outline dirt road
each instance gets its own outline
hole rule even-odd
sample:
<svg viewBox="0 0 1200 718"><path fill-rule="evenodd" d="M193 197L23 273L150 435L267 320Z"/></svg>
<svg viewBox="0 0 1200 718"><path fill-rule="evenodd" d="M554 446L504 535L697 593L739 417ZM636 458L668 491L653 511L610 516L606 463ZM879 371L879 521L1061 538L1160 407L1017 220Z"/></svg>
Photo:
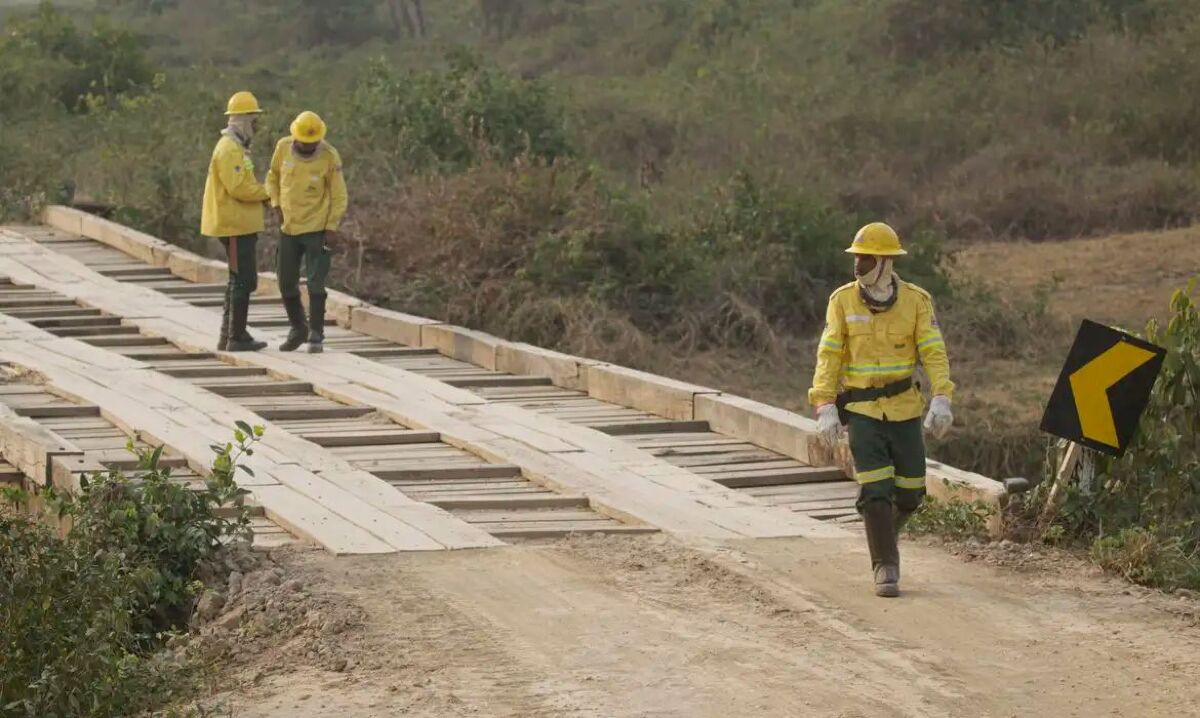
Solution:
<svg viewBox="0 0 1200 718"><path fill-rule="evenodd" d="M333 666L287 641L243 664L228 678L240 687L225 696L237 718L412 716L539 716L735 718L741 716L881 716L1187 716L1200 714L1200 609L1182 599L1143 592L1073 567L1052 575L965 562L938 547L905 544L904 598L877 600L867 591L862 540L773 540L695 551L664 537L576 540L549 545L366 559L335 559L315 551L287 555L281 565L305 587L298 600L317 595L327 615L331 605L356 617L330 644L341 655Z"/></svg>

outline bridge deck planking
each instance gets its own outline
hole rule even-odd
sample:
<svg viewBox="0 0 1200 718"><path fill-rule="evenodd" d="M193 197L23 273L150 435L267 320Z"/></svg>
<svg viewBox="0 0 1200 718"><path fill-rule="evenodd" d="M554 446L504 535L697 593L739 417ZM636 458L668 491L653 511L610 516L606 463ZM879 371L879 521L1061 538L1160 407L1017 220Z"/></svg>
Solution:
<svg viewBox="0 0 1200 718"><path fill-rule="evenodd" d="M644 436L653 436L657 433L676 431L692 440L698 429L708 429L703 423L681 423L677 421L668 421L654 415L615 405L609 405L591 400L585 395L547 385L544 378L515 377L519 380L509 387L478 387L470 388L479 399L471 400L462 398L471 394L455 393L449 387L444 390L438 390L425 383L421 388L457 406L478 405L489 400L483 393L493 394L513 391L515 402L490 401L498 407L506 405L522 408L523 394L534 393L549 394L560 399L585 401L601 407L601 413L595 417L584 417L568 424L588 426L588 419L592 419L595 426L620 434L621 441L629 441L632 456L623 456L625 472L637 474L629 478L661 484L657 487L647 486L650 493L669 486L677 494L681 491L695 491L697 481L703 482L701 474L690 472L688 468L681 466L677 469L692 475L691 485L677 475L666 475L659 467L633 466L656 458L636 448L632 443ZM348 365L329 372L329 381L335 384L351 381L383 388L386 383L395 383L398 376L408 381L408 370L402 368L406 360L425 364L417 367L413 375L424 376L434 382L445 384L440 377L459 376L506 377L503 373L486 370L474 365L432 354L426 349L404 346L370 337L363 342L377 348L365 349L363 358L381 367L372 378L365 377L363 373L372 373L360 364L352 364L357 377L350 377L345 370ZM713 497L702 499L707 504L727 511L721 521L727 526L733 527L733 536L742 531L744 535L798 535L796 528L786 528L783 523L776 527L766 514L761 514L754 520L749 519L755 507L767 507L762 503L758 502L749 495L744 496L749 501L735 502L726 497L717 498L721 492L706 490L702 493L713 493ZM577 483L560 483L552 478L553 473L568 469L568 473L575 473L575 469L595 473L595 466L601 466L615 455L623 455L622 451L615 451L611 442L600 442L598 449L602 453L594 456L593 466L566 466L561 462L551 470L552 462L533 461L532 465L540 468L533 474L566 491L571 491L573 486L583 490L593 497L604 495L609 487L595 485L596 477L585 481L581 475L576 475ZM299 371L302 363L306 374L320 365L305 362L306 357L289 357L285 354L274 357L287 357L295 360L279 362L267 355L256 355L256 359L239 359L255 365L268 366L279 371ZM472 427L462 425L462 436L455 437L456 441L468 435L481 441L473 450L486 455L492 448L503 444L505 451L514 451L506 438L486 438L477 431L472 434ZM513 431L523 431L522 440L527 439L529 432L544 432L546 436L553 436L555 431L552 420L550 425L533 427L533 424L519 427ZM625 506L640 502L662 501L662 498L634 497L635 484L624 483L628 501L619 502ZM258 317L282 317L281 307L258 305L252 315ZM701 432L716 444L731 439L713 432ZM99 254L116 251L91 242L91 252ZM611 507L605 507L606 513L624 515L620 507L614 512ZM569 438L564 437L566 442L576 441L578 434L568 432ZM397 372L384 371L391 364L399 364ZM405 411L388 411L389 415L404 417ZM793 489L802 494L806 484L796 484ZM188 294L174 294L172 299L185 300ZM186 287L189 282L176 278L179 287ZM326 387L319 391L324 395L335 395ZM377 394L367 392L372 402L376 401ZM333 355L326 354L322 361L334 360ZM56 239L51 241L55 248L62 244ZM27 235L45 231L22 231ZM619 490L614 485L608 496ZM547 417L556 420L551 412L546 412ZM101 252L94 252L96 246L100 246ZM488 425L488 429L496 429L496 426ZM338 394L338 400L347 396ZM73 243L65 243L77 246L86 246ZM649 514L640 514L643 519ZM663 457L670 462L670 456ZM673 519L681 519L677 514ZM696 529L703 534L704 529ZM533 399L542 399L535 395ZM366 396L359 391L359 396Z"/></svg>
<svg viewBox="0 0 1200 718"><path fill-rule="evenodd" d="M397 442L397 437L430 436L430 432L414 432L386 419L368 424L338 422L345 419L353 421L375 413L371 408L331 400L313 393L311 384L270 377L264 370L251 381L240 378L224 381L203 375L181 378L193 384L227 397L266 419L277 418L282 424L292 420L327 432L342 429L343 442L351 445L338 451L351 465L373 473L387 481L398 478L438 478L459 480L495 476L513 476L528 484L516 467L488 463L477 456L434 439L426 443ZM578 511L563 511L564 517L556 519L555 530L542 532L537 537L550 537L575 532L627 532L626 524L587 509L587 521L572 521ZM13 397L14 408L21 412L50 407L73 408L75 404L49 395L16 393ZM511 521L522 525L522 512L535 512L540 516L557 512L558 508L530 507L517 503L510 508ZM479 487L465 498L480 501L503 502L503 497L490 492L484 487ZM190 362L191 367L234 368L215 357ZM524 538L519 533L490 531L496 521L486 521L488 532L510 538ZM19 285L0 282L0 292L21 292ZM103 335L81 339L94 346L104 346ZM174 364L167 355L157 360L168 367ZM49 327L46 331L57 335L65 331L60 327ZM554 491L539 490L532 493L554 496ZM59 296L52 293L45 298L52 302ZM237 388L236 392L227 391L232 386ZM314 423L314 416L324 416Z"/></svg>
<svg viewBox="0 0 1200 718"><path fill-rule="evenodd" d="M491 402L507 403L577 425L611 433L642 447L641 438L651 435L660 440L667 437L659 446L671 446L670 433L709 441L714 450L704 466L727 465L721 477L740 490L765 486L785 487L795 502L800 502L822 483L840 483L852 488L855 484L844 475L828 474L823 482L800 480L796 474L781 472L772 477L764 476L758 468L747 466L739 454L746 442L723 453L718 442L731 438L708 430L704 422L673 422L651 413L592 398L587 393L553 386L548 378L499 372L435 353L379 355L390 350L418 349L337 327L330 316L326 351L359 352L368 359L468 389ZM55 246L93 268L116 266L130 268L129 255L86 238L83 242L57 241ZM223 288L211 284L204 292L193 283L168 273L154 287L188 303L218 311ZM266 328L287 327L286 317L280 305L258 303L252 307L251 325ZM665 460L699 474L707 473L672 452L656 454ZM773 451L755 447L784 465L798 467L804 465Z"/></svg>
<svg viewBox="0 0 1200 718"><path fill-rule="evenodd" d="M50 417L38 420L39 424L70 441L73 446L83 450L85 461L112 470L120 470L133 479L141 475L138 456L126 447L131 443L134 450L151 451L157 447L125 432L104 418L98 416L84 424L76 420ZM294 538L266 516L261 505L249 504L248 510L251 517L252 541L254 545L275 547L295 542ZM164 448L159 466L170 469L170 477L173 482L194 490L204 488L204 477L192 469L185 457L169 447ZM43 386L20 385L21 393L12 392L14 385L0 385L0 403L14 409L20 406L19 397L35 396L45 401L63 402L67 400L52 394ZM19 487L25 479L24 474L6 463L0 463L0 483ZM1 374L0 381L6 380Z"/></svg>

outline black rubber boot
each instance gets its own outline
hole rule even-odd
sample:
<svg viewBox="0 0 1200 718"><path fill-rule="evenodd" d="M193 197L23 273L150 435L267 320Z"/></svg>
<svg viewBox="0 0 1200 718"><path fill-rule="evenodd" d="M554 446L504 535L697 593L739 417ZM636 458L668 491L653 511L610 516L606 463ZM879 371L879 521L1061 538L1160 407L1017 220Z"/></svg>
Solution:
<svg viewBox="0 0 1200 718"><path fill-rule="evenodd" d="M250 297L235 297L233 301L231 326L229 336L228 351L233 352L256 351L263 349L267 346L265 342L255 340L247 331L247 326Z"/></svg>
<svg viewBox="0 0 1200 718"><path fill-rule="evenodd" d="M900 565L898 551L898 542L904 526L915 511L905 511L896 506L894 519L897 548L896 577L900 579Z"/></svg>
<svg viewBox="0 0 1200 718"><path fill-rule="evenodd" d="M218 351L227 351L228 345L231 321L231 294L227 291L224 302L222 320L217 347Z"/></svg>
<svg viewBox="0 0 1200 718"><path fill-rule="evenodd" d="M894 521L895 525L895 533L898 539L904 526L915 511L906 511L897 507L895 510L895 517Z"/></svg>
<svg viewBox="0 0 1200 718"><path fill-rule="evenodd" d="M308 339L309 343L308 348L308 353L323 353L324 330L326 299L326 295L322 294L315 295L309 294L309 322L310 330Z"/></svg>
<svg viewBox="0 0 1200 718"><path fill-rule="evenodd" d="M882 597L895 597L899 595L899 553L896 539L895 510L890 502L875 500L864 505L861 512L863 518L873 569L876 595Z"/></svg>
<svg viewBox="0 0 1200 718"><path fill-rule="evenodd" d="M279 347L280 351L288 352L295 351L298 347L309 339L310 333L309 328L305 320L304 308L299 296L283 297L285 308L291 328L287 338Z"/></svg>

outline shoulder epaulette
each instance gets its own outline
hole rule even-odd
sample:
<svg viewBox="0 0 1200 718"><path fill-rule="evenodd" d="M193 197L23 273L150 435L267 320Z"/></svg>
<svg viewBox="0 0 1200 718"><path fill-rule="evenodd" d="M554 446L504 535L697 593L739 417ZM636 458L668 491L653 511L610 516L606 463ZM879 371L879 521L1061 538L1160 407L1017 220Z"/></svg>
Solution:
<svg viewBox="0 0 1200 718"><path fill-rule="evenodd" d="M838 288L833 291L830 297L831 301L835 297L844 292L851 289L857 287L857 282L850 282Z"/></svg>
<svg viewBox="0 0 1200 718"><path fill-rule="evenodd" d="M914 291L926 299L932 301L932 295L928 291L917 285L909 282L902 282L905 286Z"/></svg>

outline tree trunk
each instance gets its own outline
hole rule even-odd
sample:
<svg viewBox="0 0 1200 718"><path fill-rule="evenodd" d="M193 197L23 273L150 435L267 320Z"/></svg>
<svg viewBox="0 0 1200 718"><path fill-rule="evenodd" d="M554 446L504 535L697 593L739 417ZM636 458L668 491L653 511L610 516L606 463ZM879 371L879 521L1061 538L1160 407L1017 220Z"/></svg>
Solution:
<svg viewBox="0 0 1200 718"><path fill-rule="evenodd" d="M396 38L398 42L402 42L405 38L404 29L401 22L408 22L407 14L402 8L398 7L398 3L402 3L406 0L387 0L387 5L393 22ZM404 17L402 21L401 17L402 13Z"/></svg>
<svg viewBox="0 0 1200 718"><path fill-rule="evenodd" d="M409 0L413 11L413 16L412 24L415 24L416 32L416 36L422 38L426 37L426 27L422 4L424 0Z"/></svg>

